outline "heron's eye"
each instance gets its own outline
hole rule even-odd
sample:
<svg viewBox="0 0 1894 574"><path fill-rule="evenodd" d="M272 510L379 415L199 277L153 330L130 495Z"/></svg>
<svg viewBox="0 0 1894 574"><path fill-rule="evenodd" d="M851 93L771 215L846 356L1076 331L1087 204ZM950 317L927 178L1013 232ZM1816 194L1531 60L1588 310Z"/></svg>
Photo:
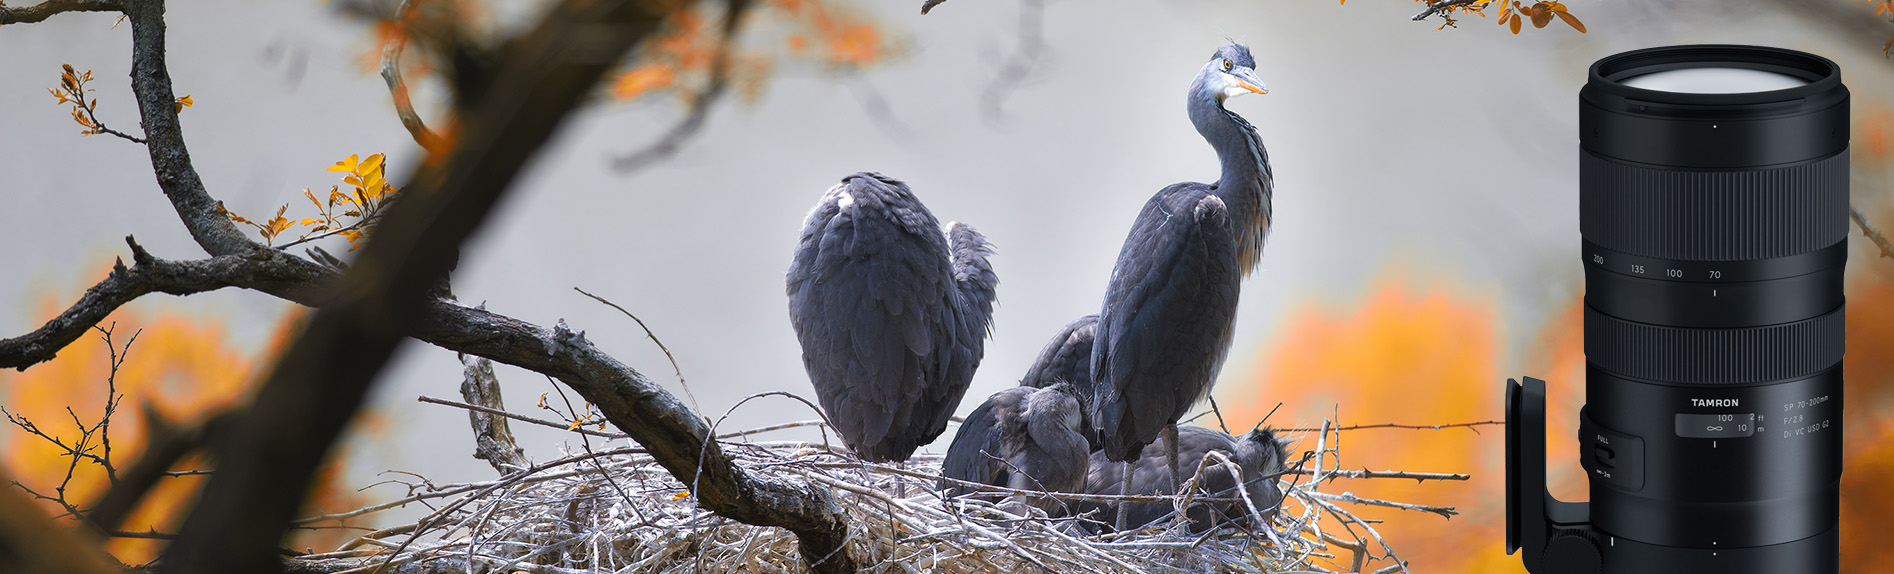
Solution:
<svg viewBox="0 0 1894 574"><path fill-rule="evenodd" d="M1229 60L1225 59L1222 63L1223 70L1227 72L1233 70L1233 63Z"/></svg>

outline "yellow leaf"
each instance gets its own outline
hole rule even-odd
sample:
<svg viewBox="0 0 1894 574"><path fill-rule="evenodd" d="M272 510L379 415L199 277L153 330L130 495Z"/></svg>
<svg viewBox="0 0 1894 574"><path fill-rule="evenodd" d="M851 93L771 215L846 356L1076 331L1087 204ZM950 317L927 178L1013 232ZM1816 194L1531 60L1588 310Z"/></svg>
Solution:
<svg viewBox="0 0 1894 574"><path fill-rule="evenodd" d="M326 170L333 172L351 173L355 172L359 163L359 159L358 155L352 154L343 160L338 162Z"/></svg>
<svg viewBox="0 0 1894 574"><path fill-rule="evenodd" d="M671 500L679 500L690 497L690 493L687 491L681 491L671 496Z"/></svg>
<svg viewBox="0 0 1894 574"><path fill-rule="evenodd" d="M362 161L357 171L358 174L379 173L384 163L384 154L378 153L370 156Z"/></svg>
<svg viewBox="0 0 1894 574"><path fill-rule="evenodd" d="M179 113L185 108L194 106L194 102L191 96L187 94L187 95L177 99L174 111L174 113Z"/></svg>

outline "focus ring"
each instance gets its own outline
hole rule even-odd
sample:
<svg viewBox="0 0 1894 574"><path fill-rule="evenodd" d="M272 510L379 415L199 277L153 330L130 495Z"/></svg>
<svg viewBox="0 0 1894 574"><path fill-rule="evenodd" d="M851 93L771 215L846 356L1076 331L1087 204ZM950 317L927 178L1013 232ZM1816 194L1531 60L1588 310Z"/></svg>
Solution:
<svg viewBox="0 0 1894 574"><path fill-rule="evenodd" d="M1730 171L1690 171L1655 169L1611 160L1586 151L1581 152L1581 232L1586 239L1612 250L1647 257L1695 261L1730 261L1781 257L1815 251L1847 237L1848 155L1845 151L1827 158L1780 168Z"/></svg>
<svg viewBox="0 0 1894 574"><path fill-rule="evenodd" d="M1812 376L1841 362L1845 346L1844 308L1838 307L1829 313L1799 322L1762 327L1711 329L1669 327L1625 321L1599 312L1587 305L1585 309L1585 353L1588 360L1599 368L1630 378L1682 384L1715 385L1752 384Z"/></svg>

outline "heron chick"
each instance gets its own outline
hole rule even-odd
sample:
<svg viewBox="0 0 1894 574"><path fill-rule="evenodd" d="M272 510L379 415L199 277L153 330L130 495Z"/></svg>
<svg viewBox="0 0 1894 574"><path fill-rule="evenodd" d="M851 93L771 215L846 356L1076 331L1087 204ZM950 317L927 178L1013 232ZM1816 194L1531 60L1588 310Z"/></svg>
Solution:
<svg viewBox="0 0 1894 574"><path fill-rule="evenodd" d="M993 250L985 238L970 226L952 222L945 231L904 182L876 173L856 173L829 189L808 216L787 275L790 317L803 352L803 362L825 414L846 445L861 458L875 462L905 462L919 446L933 442L944 431L982 359L998 280L987 260Z"/></svg>
<svg viewBox="0 0 1894 574"><path fill-rule="evenodd" d="M1277 514L1283 497L1278 478L1286 470L1287 446L1271 430L1259 428L1238 438L1216 430L1199 427L1178 427L1178 454L1187 469L1196 470L1208 452L1218 452L1238 465L1245 493L1266 522ZM1134 462L1135 472L1129 489L1124 488L1122 473L1100 453L1093 453L1085 487L1086 494L1173 495L1178 491L1171 487L1167 455L1157 444L1147 446ZM1204 469L1199 488L1201 497L1239 500L1235 502L1197 503L1186 509L1185 516L1192 532L1202 532L1229 523L1254 524L1249 505L1240 501L1244 495L1236 490L1237 481L1226 468L1213 459ZM1128 504L1128 528L1135 529L1170 515L1175 508L1168 502L1138 502ZM1079 514L1103 515L1104 503L1082 502L1077 505Z"/></svg>
<svg viewBox="0 0 1894 574"><path fill-rule="evenodd" d="M1174 483L1183 480L1176 453L1176 422L1209 393L1231 344L1241 279L1258 265L1271 219L1273 177L1265 149L1254 126L1222 105L1231 97L1268 92L1255 73L1255 62L1247 46L1231 43L1218 49L1190 83L1186 110L1194 127L1219 155L1222 176L1214 183L1179 182L1160 190L1144 205L1127 237L1113 269L1097 324L1090 369L1097 386L1093 421L1100 433L1107 461L1136 461L1146 446L1163 435ZM1122 484L1131 485L1132 465L1124 464Z"/></svg>
<svg viewBox="0 0 1894 574"><path fill-rule="evenodd" d="M1061 382L1043 388L1015 387L998 391L972 412L961 425L942 463L942 475L949 478L1021 490L1053 493L1078 491L1085 486L1090 450L1082 430L1088 425L1089 396L1075 385ZM1067 514L1064 503L1052 497L1014 495L1006 497L1006 505L1029 505L1056 517ZM951 497L967 494L973 489L943 481L943 488Z"/></svg>

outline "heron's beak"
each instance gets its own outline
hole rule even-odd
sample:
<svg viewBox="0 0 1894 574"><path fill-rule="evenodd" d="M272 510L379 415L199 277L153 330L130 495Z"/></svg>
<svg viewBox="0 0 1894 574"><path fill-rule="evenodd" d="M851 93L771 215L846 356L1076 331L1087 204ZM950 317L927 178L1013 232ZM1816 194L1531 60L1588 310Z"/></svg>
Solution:
<svg viewBox="0 0 1894 574"><path fill-rule="evenodd" d="M1242 88L1258 94L1268 94L1266 86L1255 74L1253 70L1243 68L1236 74L1238 78L1238 85Z"/></svg>

